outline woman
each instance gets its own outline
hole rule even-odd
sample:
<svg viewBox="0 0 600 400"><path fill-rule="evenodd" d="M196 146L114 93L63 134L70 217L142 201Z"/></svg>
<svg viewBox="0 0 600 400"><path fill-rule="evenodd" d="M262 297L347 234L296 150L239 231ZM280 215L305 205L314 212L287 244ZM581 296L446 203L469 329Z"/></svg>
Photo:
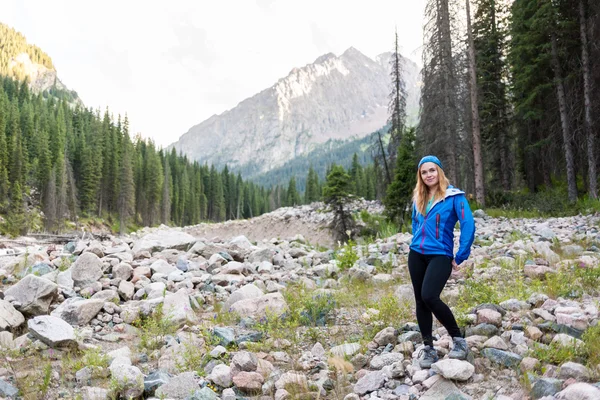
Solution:
<svg viewBox="0 0 600 400"><path fill-rule="evenodd" d="M415 294L417 320L424 342L423 357L420 361L421 368L428 368L439 359L437 352L433 347L432 324L434 315L444 326L453 339L453 349L449 354L449 358L466 359L468 348L450 308L440 299L440 295L453 269L457 269L460 264L468 258L474 237L475 228L472 214L464 193L450 185L442 169L442 164L438 158L430 155L422 158L418 165L417 182L413 195L412 230L413 235L408 260L408 266ZM453 253L454 235L453 231L456 221L460 221L460 245L455 257Z"/></svg>

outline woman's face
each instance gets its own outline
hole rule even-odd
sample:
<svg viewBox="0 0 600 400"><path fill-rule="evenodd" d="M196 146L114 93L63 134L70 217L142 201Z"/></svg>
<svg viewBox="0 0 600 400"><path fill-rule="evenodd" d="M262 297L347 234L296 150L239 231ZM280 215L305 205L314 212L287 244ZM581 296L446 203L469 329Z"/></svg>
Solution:
<svg viewBox="0 0 600 400"><path fill-rule="evenodd" d="M429 189L433 189L439 183L438 172L436 164L432 162L427 162L421 165L420 174L421 178L426 185Z"/></svg>

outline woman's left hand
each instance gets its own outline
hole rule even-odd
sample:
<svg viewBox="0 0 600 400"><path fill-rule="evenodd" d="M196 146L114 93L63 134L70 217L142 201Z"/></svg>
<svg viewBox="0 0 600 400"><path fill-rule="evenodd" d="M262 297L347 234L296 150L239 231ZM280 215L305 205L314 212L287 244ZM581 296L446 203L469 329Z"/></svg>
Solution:
<svg viewBox="0 0 600 400"><path fill-rule="evenodd" d="M456 271L460 268L459 267L454 259L452 261L452 269Z"/></svg>

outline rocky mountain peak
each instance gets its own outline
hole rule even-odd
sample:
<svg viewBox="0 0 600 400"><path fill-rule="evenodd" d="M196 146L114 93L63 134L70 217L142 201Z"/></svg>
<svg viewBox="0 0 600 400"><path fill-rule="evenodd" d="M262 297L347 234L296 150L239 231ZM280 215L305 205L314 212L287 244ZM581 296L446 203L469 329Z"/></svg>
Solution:
<svg viewBox="0 0 600 400"><path fill-rule="evenodd" d="M234 108L194 126L171 146L193 159L221 166L226 164L241 171L247 177L251 175L244 171L264 172L281 165L288 160L312 150L316 145L331 139L344 139L364 137L385 125L387 118L387 104L391 84L389 76L389 64L383 64L366 56L352 46L339 56L329 53L320 56L312 63L300 68L295 68L269 88L241 102ZM409 115L416 112L419 95L417 83L418 71L416 64L408 62L405 77L409 94Z"/></svg>

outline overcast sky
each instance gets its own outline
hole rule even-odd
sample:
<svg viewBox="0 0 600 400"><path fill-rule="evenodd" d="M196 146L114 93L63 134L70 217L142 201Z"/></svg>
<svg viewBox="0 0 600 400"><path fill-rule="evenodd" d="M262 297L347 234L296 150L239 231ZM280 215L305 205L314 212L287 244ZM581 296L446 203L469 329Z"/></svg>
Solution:
<svg viewBox="0 0 600 400"><path fill-rule="evenodd" d="M132 133L139 132L163 147L175 141L192 126L215 114L219 114L234 107L241 101L272 85L294 68L311 63L322 54L332 52L339 55L351 45L370 57L392 50L394 27L398 29L402 53L420 64L424 0L189 0L153 1L105 0L101 2L74 0L0 0L0 20L24 34L29 42L37 45L50 55L61 79L69 88L77 91L86 106L104 109L107 105L114 114L128 114Z"/></svg>

